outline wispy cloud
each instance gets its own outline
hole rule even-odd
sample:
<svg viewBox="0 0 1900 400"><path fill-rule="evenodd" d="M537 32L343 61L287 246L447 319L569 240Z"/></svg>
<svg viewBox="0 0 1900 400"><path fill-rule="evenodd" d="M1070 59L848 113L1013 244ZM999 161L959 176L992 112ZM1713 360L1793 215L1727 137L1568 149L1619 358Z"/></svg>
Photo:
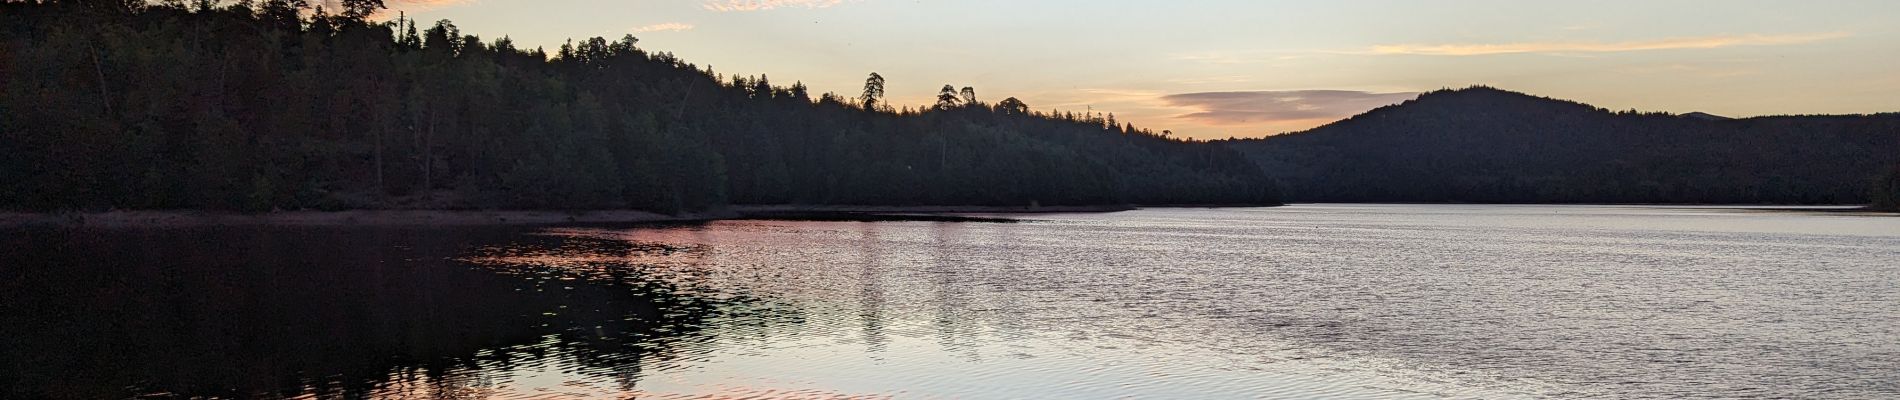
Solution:
<svg viewBox="0 0 1900 400"><path fill-rule="evenodd" d="M399 10L418 11L450 6L473 2L473 0L393 0L386 3L387 8L391 10Z"/></svg>
<svg viewBox="0 0 1900 400"><path fill-rule="evenodd" d="M1589 23L1583 23L1565 26L1558 28L1559 30L1566 31L1588 31L1602 29L1602 23L1591 22Z"/></svg>
<svg viewBox="0 0 1900 400"><path fill-rule="evenodd" d="M1417 92L1382 93L1339 90L1297 90L1286 91L1205 92L1168 95L1160 98L1171 106L1195 110L1175 117L1211 125L1267 124L1326 119L1340 119L1382 106L1398 103L1418 97Z"/></svg>
<svg viewBox="0 0 1900 400"><path fill-rule="evenodd" d="M384 9L375 13L371 18L378 20L392 20L406 13L420 12L472 3L477 0L387 0ZM322 0L313 3L322 5L326 10L342 10L341 0Z"/></svg>
<svg viewBox="0 0 1900 400"><path fill-rule="evenodd" d="M630 28L630 30L635 33L667 32L692 30L696 27L691 24L672 22Z"/></svg>
<svg viewBox="0 0 1900 400"><path fill-rule="evenodd" d="M1164 92L1159 92L1150 90L1103 88L1083 88L1078 91L1086 94L1089 102L1129 102L1151 100L1157 97L1164 95Z"/></svg>
<svg viewBox="0 0 1900 400"><path fill-rule="evenodd" d="M1617 67L1611 70L1621 74L1636 75L1667 75L1685 78L1728 78L1763 74L1759 67L1751 66L1759 60L1711 60L1707 62L1691 63L1671 63L1634 65Z"/></svg>
<svg viewBox="0 0 1900 400"><path fill-rule="evenodd" d="M1176 84L1189 85L1225 84L1227 85L1253 82L1256 77L1249 75L1226 75L1223 76L1189 77L1168 79L1167 82Z"/></svg>
<svg viewBox="0 0 1900 400"><path fill-rule="evenodd" d="M1357 54L1402 55L1461 56L1536 53L1597 53L1689 49L1708 49L1745 46L1763 46L1803 44L1848 37L1852 35L1845 32L1781 35L1762 35L1758 34L1677 38L1615 42L1529 42L1515 43L1419 44L1378 45Z"/></svg>
<svg viewBox="0 0 1900 400"><path fill-rule="evenodd" d="M1074 90L1051 91L1036 93L1024 93L1025 98L1033 98L1045 99L1046 103L1032 104L1032 106L1047 108L1051 107L1080 112L1087 108L1092 107L1099 111L1103 111L1109 108L1167 108L1167 104L1159 99L1167 94L1165 92L1149 90L1105 88L1083 88Z"/></svg>
<svg viewBox="0 0 1900 400"><path fill-rule="evenodd" d="M702 7L708 10L719 12L743 12L768 10L782 8L827 8L843 4L847 0L707 0L702 3Z"/></svg>
<svg viewBox="0 0 1900 400"><path fill-rule="evenodd" d="M1171 56L1173 60L1210 64L1228 65L1237 64L1253 64L1291 61L1323 56L1331 52L1319 52L1304 50L1225 50L1221 51L1212 51L1176 54Z"/></svg>

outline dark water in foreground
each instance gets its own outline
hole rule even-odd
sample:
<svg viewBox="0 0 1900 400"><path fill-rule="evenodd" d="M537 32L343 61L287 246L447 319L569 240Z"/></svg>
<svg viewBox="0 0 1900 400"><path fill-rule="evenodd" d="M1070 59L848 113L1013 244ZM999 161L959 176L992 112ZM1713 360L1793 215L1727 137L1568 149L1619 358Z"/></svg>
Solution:
<svg viewBox="0 0 1900 400"><path fill-rule="evenodd" d="M454 229L264 228L6 232L0 285L0 398L113 398L140 396L472 398L671 397L970 397L1627 398L1737 397L1884 398L1900 396L1900 218L1676 208L1499 206L1294 206L1268 209L1168 210L1045 216L1023 223L731 221L689 226Z"/></svg>

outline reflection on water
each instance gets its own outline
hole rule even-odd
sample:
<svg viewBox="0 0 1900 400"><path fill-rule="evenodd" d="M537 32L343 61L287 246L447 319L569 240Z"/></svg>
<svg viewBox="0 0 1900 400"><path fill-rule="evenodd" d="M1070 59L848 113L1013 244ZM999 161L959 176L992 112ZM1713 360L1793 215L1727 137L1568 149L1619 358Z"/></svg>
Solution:
<svg viewBox="0 0 1900 400"><path fill-rule="evenodd" d="M1169 210L1041 217L1024 223L726 221L701 225L472 230L258 229L178 231L35 232L6 239L24 263L5 268L3 323L4 393L86 398L158 393L252 397L542 398L547 397L737 398L1232 397L1354 398L1531 397L1675 398L1717 397L1883 398L1900 394L1900 218L1641 207L1296 206L1270 209Z"/></svg>
<svg viewBox="0 0 1900 400"><path fill-rule="evenodd" d="M693 298L647 295L671 291L665 284L619 285L553 268L524 267L498 273L453 260L483 242L539 246L537 237L506 230L466 230L299 228L228 228L214 229L35 231L10 232L4 241L8 261L0 287L0 336L0 398L123 398L138 395L164 397L372 397L461 398L515 395L525 391L616 393L634 389L641 364L649 359L675 357L666 347L711 312L709 306ZM587 381L544 381L575 367L586 367Z"/></svg>

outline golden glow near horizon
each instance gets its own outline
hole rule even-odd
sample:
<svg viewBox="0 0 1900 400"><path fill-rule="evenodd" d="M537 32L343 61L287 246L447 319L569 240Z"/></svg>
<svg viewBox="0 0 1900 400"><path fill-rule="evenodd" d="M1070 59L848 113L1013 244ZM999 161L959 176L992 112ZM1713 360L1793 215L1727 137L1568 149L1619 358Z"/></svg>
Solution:
<svg viewBox="0 0 1900 400"><path fill-rule="evenodd" d="M874 71L888 78L890 98L898 105L928 105L942 85L973 86L985 102L1017 96L1038 110L1113 112L1118 120L1198 138L1253 137L1308 128L1435 89L1482 84L1612 108L1741 115L1900 112L1900 22L1900 1L1619 1L1562 3L1509 1L1383 1L1305 2L1224 0L1147 2L958 0L392 0L389 6L421 21L452 19L464 32L492 39L508 35L520 44L553 48L569 38L639 36L645 49L670 52L725 74L766 75L782 86L801 80L816 91L855 95L865 75Z"/></svg>

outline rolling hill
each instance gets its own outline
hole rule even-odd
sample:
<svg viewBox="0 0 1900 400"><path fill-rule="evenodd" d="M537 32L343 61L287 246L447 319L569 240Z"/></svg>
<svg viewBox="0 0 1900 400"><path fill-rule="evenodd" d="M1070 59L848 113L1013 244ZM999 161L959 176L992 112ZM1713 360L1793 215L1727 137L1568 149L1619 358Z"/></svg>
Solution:
<svg viewBox="0 0 1900 400"><path fill-rule="evenodd" d="M1615 112L1585 104L1484 87L1429 92L1412 101L1381 108L1311 130L1267 138L1227 141L1281 181L1290 200L1304 202L1630 203L1723 204L1867 204L1873 178L1900 160L1900 115L1780 116L1728 119L1705 114Z"/></svg>

